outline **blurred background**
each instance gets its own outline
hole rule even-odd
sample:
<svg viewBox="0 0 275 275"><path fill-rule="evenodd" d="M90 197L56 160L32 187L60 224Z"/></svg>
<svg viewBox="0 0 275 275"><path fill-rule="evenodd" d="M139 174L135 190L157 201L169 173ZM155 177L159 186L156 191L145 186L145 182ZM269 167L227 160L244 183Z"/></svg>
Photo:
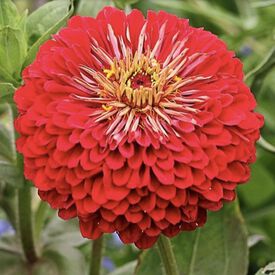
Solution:
<svg viewBox="0 0 275 275"><path fill-rule="evenodd" d="M248 83L258 102L257 110L265 116L265 125L262 131L263 138L257 152L258 158L252 169L252 175L250 183L239 187L239 200L242 213L248 229L250 253L249 274L254 274L261 267L275 260L275 149L272 144L275 144L275 30L275 0L143 0L128 0L126 4L123 0L80 0L75 2L76 14L94 16L103 7L107 5L115 5L124 9L139 8L145 15L147 10L165 10L181 17L189 18L191 26L202 27L214 33L227 43L229 49L235 51L237 56L243 61ZM33 206L36 210L36 215L44 215L46 219L46 225L42 235L46 244L50 246L58 243L71 242L83 252L88 259L90 248L88 242L80 237L75 220L65 223L57 218L54 212L36 198L33 202ZM107 237L103 261L104 273L114 270L117 267L134 260L139 252L132 246L122 246L115 234ZM14 226L8 221L8 217L13 215L7 198L14 196L12 188L4 188L2 183L1 187L5 192L1 192L0 203L0 240L14 235ZM26 9L31 13L47 2L46 0L13 0L21 13ZM256 69L258 69L252 80L249 75ZM29 39L35 39L38 34L34 32ZM15 241L13 250L19 249ZM39 24L35 27L39 33L40 28ZM48 10L54 14L59 11L53 10Z"/></svg>

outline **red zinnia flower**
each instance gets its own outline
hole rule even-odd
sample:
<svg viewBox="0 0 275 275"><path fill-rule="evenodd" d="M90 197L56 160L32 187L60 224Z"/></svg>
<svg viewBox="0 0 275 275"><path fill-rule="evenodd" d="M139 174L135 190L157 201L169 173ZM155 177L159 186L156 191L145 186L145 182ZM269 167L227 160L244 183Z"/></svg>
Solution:
<svg viewBox="0 0 275 275"><path fill-rule="evenodd" d="M159 235L173 236L183 230L192 230L206 222L206 210L219 210L223 203L234 199L236 185L249 179L249 164L255 160L255 142L259 136L259 129L263 123L262 116L253 112L256 105L253 95L243 81L242 65L218 38L209 32L189 26L188 21L166 13L149 11L146 20L137 9L128 14L114 8L105 8L94 18L76 16L69 21L68 26L41 47L34 63L24 70L24 85L16 91L15 99L20 113L15 125L21 136L17 142L18 149L24 156L26 178L31 179L39 190L40 197L58 210L63 220L78 216L83 237L95 239L106 233L117 232L124 243L134 243L140 248L147 248L153 245Z"/></svg>

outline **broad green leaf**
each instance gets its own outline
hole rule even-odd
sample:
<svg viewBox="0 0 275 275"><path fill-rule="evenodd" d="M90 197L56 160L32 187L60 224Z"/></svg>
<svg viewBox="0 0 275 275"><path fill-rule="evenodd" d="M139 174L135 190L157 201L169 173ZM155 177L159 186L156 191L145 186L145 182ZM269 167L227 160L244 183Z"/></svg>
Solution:
<svg viewBox="0 0 275 275"><path fill-rule="evenodd" d="M79 250L63 244L59 244L59 245L48 247L44 250L41 257L32 267L31 275L68 275L85 274L85 262L84 257ZM19 252L11 250L10 247L0 247L0 270L1 274L6 275L29 275L29 268L23 260L22 254Z"/></svg>
<svg viewBox="0 0 275 275"><path fill-rule="evenodd" d="M42 255L42 259L38 263L34 265L32 271L32 275L68 275L85 274L85 267L86 269L84 257L80 251L65 244L59 244L50 246L45 249Z"/></svg>
<svg viewBox="0 0 275 275"><path fill-rule="evenodd" d="M12 101L13 94L15 90L15 87L10 83L0 83L0 101L1 103L6 102L7 102L11 103Z"/></svg>
<svg viewBox="0 0 275 275"><path fill-rule="evenodd" d="M75 13L84 16L88 16L95 17L97 14L103 7L108 6L112 6L113 4L112 0L97 0L93 1L87 0L80 0L79 4Z"/></svg>
<svg viewBox="0 0 275 275"><path fill-rule="evenodd" d="M266 56L261 63L252 70L246 75L246 80L250 86L252 91L257 94L260 90L261 87L266 76L269 72L275 65L275 47L273 47Z"/></svg>
<svg viewBox="0 0 275 275"><path fill-rule="evenodd" d="M5 82L10 82L15 83L19 80L23 62L26 56L27 50L27 42L25 38L25 32L19 29L15 29L11 27L7 26L0 29L0 81Z"/></svg>
<svg viewBox="0 0 275 275"><path fill-rule="evenodd" d="M137 261L132 261L118 268L112 272L107 275L129 275L134 274L135 269L137 264ZM144 274L146 274L145 272Z"/></svg>
<svg viewBox="0 0 275 275"><path fill-rule="evenodd" d="M88 241L88 240L82 237L79 230L79 226L77 221L75 220L65 221L61 219L56 215L55 215L47 225L43 232L43 241L45 245L50 245L60 243L60 244L65 243L70 246L75 247L82 245Z"/></svg>
<svg viewBox="0 0 275 275"><path fill-rule="evenodd" d="M273 262L269 264L265 267L260 269L255 275L275 275L275 262Z"/></svg>
<svg viewBox="0 0 275 275"><path fill-rule="evenodd" d="M2 160L5 160L10 163L16 163L16 159L15 138L15 134L13 126L13 114L12 110L11 105L10 105L6 103L0 105L0 155L2 158Z"/></svg>
<svg viewBox="0 0 275 275"><path fill-rule="evenodd" d="M12 109L10 104L6 103L4 104L0 104L0 179L8 183L15 184L19 184L20 180L20 170L17 166L17 157L15 145L15 134L13 126L13 114Z"/></svg>
<svg viewBox="0 0 275 275"><path fill-rule="evenodd" d="M28 275L30 274L25 264L22 259L21 255L0 250L0 270L1 274L6 275L19 275L17 274L24 275Z"/></svg>
<svg viewBox="0 0 275 275"><path fill-rule="evenodd" d="M244 213L245 220L249 222L259 222L262 227L262 219L266 218L272 220L270 219L274 220L275 216L275 205L273 202L272 204L259 208L260 209L250 211L246 213Z"/></svg>
<svg viewBox="0 0 275 275"><path fill-rule="evenodd" d="M118 8L124 9L128 6L136 3L140 1L141 0L113 0L115 4Z"/></svg>
<svg viewBox="0 0 275 275"><path fill-rule="evenodd" d="M0 239L0 252L5 252L18 255L19 256L21 256L22 251L21 249L21 245L16 236L15 238L15 235L2 235Z"/></svg>
<svg viewBox="0 0 275 275"><path fill-rule="evenodd" d="M275 195L275 189L274 178L264 166L258 161L257 163L252 166L251 174L251 178L248 184L239 187L240 197L241 195L242 200L247 206L251 208L255 208L259 207L267 202L272 199Z"/></svg>
<svg viewBox="0 0 275 275"><path fill-rule="evenodd" d="M154 5L156 5L162 8L168 9L172 9L176 11L181 11L194 16L203 18L206 21L208 21L215 25L219 29L220 29L225 33L229 35L238 34L243 26L241 20L235 15L214 4L207 1L192 1L174 0L172 1L154 0L149 1Z"/></svg>
<svg viewBox="0 0 275 275"><path fill-rule="evenodd" d="M172 239L173 250L175 254L180 272L186 275L214 275L218 274L229 275L235 274L242 275L247 275L248 254L247 239L247 233L237 202L225 205L223 209L215 213L209 213L208 221L204 227L193 232L184 232ZM164 274L160 264L161 260L157 252L157 246L156 248L143 252L141 255L140 261L136 270L136 275L146 274L155 275Z"/></svg>
<svg viewBox="0 0 275 275"><path fill-rule="evenodd" d="M73 7L73 1L71 0L67 0L67 8L65 13L60 15L55 13L55 9L53 8L49 11L47 7L43 6L40 9L43 9L43 11L39 11L39 8L36 12L37 13L39 12L41 17L40 20L44 21L42 22L47 22L45 28L40 26L39 32L40 31L44 28L44 31L31 47L28 52L27 56L24 63L24 67L28 65L34 60L39 48L46 40L50 39L51 35L57 32L60 28L66 24L67 20L73 13L74 8ZM34 23L37 19L37 15L32 15L31 19ZM59 0L58 1L54 1L54 2L53 6L57 4L60 9L60 5ZM50 22L47 21L52 19L50 18L54 18L54 20ZM49 19L45 19L46 16ZM30 23L28 23L28 26L30 26ZM50 4L52 3L48 3L48 5Z"/></svg>
<svg viewBox="0 0 275 275"><path fill-rule="evenodd" d="M68 11L68 1L66 0L56 0L47 3L42 6L29 15L27 19L27 32L29 37L29 41L31 45L44 34L53 26L65 16L67 15Z"/></svg>
<svg viewBox="0 0 275 275"><path fill-rule="evenodd" d="M269 129L275 133L275 111L273 102L270 100L265 100L260 102L258 107L257 108L258 112L262 114L264 116L265 122L265 127Z"/></svg>
<svg viewBox="0 0 275 275"><path fill-rule="evenodd" d="M18 23L20 20L20 16L14 3L10 0L1 0L0 9L0 28L4 26L7 26L16 27Z"/></svg>
<svg viewBox="0 0 275 275"><path fill-rule="evenodd" d="M263 1L255 1L254 3L254 1L250 4L255 8L265 8L270 6L274 6L275 4L275 0L263 0L265 1L261 0Z"/></svg>
<svg viewBox="0 0 275 275"><path fill-rule="evenodd" d="M235 2L237 6L242 19L244 28L248 30L252 29L257 25L258 21L258 17L256 11L249 0L235 0Z"/></svg>
<svg viewBox="0 0 275 275"><path fill-rule="evenodd" d="M23 262L23 257L20 243L15 235L10 235L6 236L1 236L0 241L0 274L7 275L28 275L29 273L27 269L27 267L24 261Z"/></svg>

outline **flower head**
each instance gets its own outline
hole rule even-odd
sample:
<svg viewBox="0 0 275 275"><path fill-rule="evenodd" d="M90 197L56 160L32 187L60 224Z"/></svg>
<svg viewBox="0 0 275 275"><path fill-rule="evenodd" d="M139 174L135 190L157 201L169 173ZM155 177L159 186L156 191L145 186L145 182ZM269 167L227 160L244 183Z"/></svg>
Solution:
<svg viewBox="0 0 275 275"><path fill-rule="evenodd" d="M106 233L117 232L124 243L134 243L140 248L147 248L153 245L159 235L173 236L182 231L195 229L205 223L207 210L219 210L224 202L234 200L236 185L249 179L249 164L255 160L255 142L259 137L259 130L263 122L262 116L253 111L256 105L253 95L243 81L242 65L218 38L209 32L189 26L188 21L163 12L148 12L147 19L136 9L128 15L116 8L105 8L94 18L76 16L71 19L66 27L41 47L35 61L23 73L24 85L16 91L15 98L20 114L16 121L16 127L21 136L17 141L18 150L23 154L25 163L25 175L38 188L40 197L59 211L60 218L69 219L78 216L81 230L84 237L95 239Z"/></svg>

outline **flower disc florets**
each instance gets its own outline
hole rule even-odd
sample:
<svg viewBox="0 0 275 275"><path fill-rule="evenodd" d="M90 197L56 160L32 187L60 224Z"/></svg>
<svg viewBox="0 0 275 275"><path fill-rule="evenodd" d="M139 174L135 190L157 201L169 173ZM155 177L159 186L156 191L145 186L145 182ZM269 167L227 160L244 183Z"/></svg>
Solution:
<svg viewBox="0 0 275 275"><path fill-rule="evenodd" d="M249 164L255 160L255 143L259 136L259 129L263 123L262 116L254 112L256 104L254 97L243 81L242 65L218 38L209 32L189 26L188 21L163 12L149 12L146 19L137 9L127 15L122 11L112 8L105 8L94 18L76 16L71 19L66 27L41 47L36 59L23 73L24 85L17 90L15 99L20 114L16 121L16 127L21 136L17 142L17 148L24 155L25 175L39 190L40 197L59 211L59 216L65 219L78 217L82 234L87 238L96 239L104 233L117 232L124 243L134 243L140 248L147 248L153 245L161 233L171 237L182 231L195 229L205 223L207 210L215 211L221 208L224 202L234 200L236 185L248 180L250 171Z"/></svg>

